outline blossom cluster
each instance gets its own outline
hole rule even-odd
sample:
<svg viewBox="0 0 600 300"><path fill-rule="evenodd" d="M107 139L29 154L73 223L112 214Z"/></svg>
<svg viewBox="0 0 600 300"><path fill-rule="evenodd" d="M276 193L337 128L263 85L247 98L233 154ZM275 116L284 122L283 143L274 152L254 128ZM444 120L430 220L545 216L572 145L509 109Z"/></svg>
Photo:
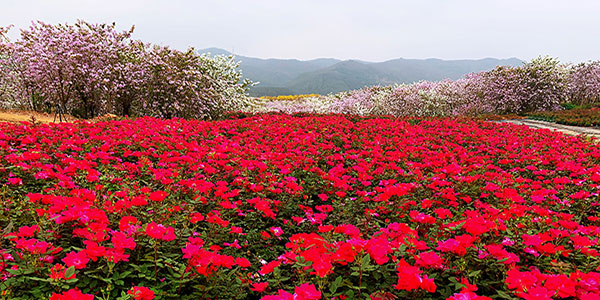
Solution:
<svg viewBox="0 0 600 300"><path fill-rule="evenodd" d="M600 295L600 148L585 139L546 130L467 119L377 117L264 114L219 121L165 120L147 117L130 120L49 124L0 124L0 294L12 299L114 299L122 298L145 299L454 299L598 299Z"/></svg>
<svg viewBox="0 0 600 300"><path fill-rule="evenodd" d="M48 24L41 22L34 22L29 29L21 31L20 38L13 42L6 37L7 28L0 28L0 98L1 106L42 111L53 111L62 115L67 113L87 119L108 113L124 116L142 116L196 118L217 118L223 111L239 109L246 99L245 87L251 82L241 80L241 73L233 57L198 55L193 48L181 51L164 46L152 45L131 39L133 28L124 32L117 31L114 24L92 24L80 20L73 24Z"/></svg>

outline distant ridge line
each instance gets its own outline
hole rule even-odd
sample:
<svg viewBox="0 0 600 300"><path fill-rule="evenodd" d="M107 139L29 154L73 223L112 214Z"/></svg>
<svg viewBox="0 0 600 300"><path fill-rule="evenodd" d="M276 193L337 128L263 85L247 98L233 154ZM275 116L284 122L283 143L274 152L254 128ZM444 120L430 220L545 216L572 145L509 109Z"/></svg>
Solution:
<svg viewBox="0 0 600 300"><path fill-rule="evenodd" d="M437 81L447 79L457 79L462 77L466 74L490 70L500 65L511 66L523 65L523 61L517 58L498 59L494 58L446 60L436 58L418 59L397 58L381 62L371 62L359 60L342 60L331 58L320 58L309 60L266 58L267 59L236 55L236 59L241 61L240 66L244 77L260 83L250 89L251 96L271 96L297 94L327 94L350 90L359 89L366 86L410 83L424 80L429 81ZM229 51L218 48L208 48L197 51L201 53L209 53L213 55L232 55Z"/></svg>

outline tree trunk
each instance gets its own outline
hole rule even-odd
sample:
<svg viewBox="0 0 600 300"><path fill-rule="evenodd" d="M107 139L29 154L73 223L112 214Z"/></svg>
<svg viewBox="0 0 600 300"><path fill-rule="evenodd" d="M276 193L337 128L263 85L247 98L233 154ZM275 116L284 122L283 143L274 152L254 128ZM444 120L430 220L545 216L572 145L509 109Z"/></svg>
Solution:
<svg viewBox="0 0 600 300"><path fill-rule="evenodd" d="M130 115L131 105L132 101L131 101L128 96L122 103L122 116L128 116Z"/></svg>

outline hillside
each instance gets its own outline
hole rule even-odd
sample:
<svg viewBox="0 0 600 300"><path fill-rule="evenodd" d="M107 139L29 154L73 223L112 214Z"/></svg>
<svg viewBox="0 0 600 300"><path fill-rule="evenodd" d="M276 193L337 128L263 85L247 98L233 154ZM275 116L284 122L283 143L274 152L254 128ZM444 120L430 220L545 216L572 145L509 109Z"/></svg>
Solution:
<svg viewBox="0 0 600 300"><path fill-rule="evenodd" d="M303 94L311 93L324 94L333 93L360 88L365 86L381 84L390 84L394 82L389 80L386 75L370 64L366 64L353 60L348 61L343 61L329 67L315 71L302 74L290 82L287 86L296 93Z"/></svg>
<svg viewBox="0 0 600 300"><path fill-rule="evenodd" d="M303 61L295 59L265 59L236 55L236 59L241 61L240 67L245 77L259 83L250 90L251 94L255 96L271 96L285 94L301 94L312 93L325 94L361 88L370 85L387 85L395 83L410 83L423 80L436 81L446 79L457 79L469 73L489 70L499 65L519 66L523 62L517 58L503 59L488 58L475 60L408 59L401 58L380 62L369 62L354 60L348 60L342 61L337 59L325 58ZM223 54L228 55L232 53L218 48L201 49L200 53L210 53L214 55Z"/></svg>

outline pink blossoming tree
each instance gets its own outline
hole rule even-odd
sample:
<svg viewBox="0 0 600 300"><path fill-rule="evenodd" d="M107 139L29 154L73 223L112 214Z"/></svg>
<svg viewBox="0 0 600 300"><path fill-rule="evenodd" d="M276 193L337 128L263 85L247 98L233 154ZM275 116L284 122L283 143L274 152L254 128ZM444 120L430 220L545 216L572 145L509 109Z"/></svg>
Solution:
<svg viewBox="0 0 600 300"><path fill-rule="evenodd" d="M8 29L1 29L0 55L2 95L10 92L12 98L34 110L51 109L60 116L70 113L83 118L91 118L106 113L122 115L147 115L163 117L206 118L217 118L224 110L236 106L233 102L243 100L246 96L246 86L250 83L242 80L233 58L199 56L193 48L183 51L143 43L130 39L134 28L126 31L117 31L114 24L92 24L79 20L73 25L65 24L53 25L40 22L34 22L28 30L22 30L20 38L13 43L4 36Z"/></svg>

